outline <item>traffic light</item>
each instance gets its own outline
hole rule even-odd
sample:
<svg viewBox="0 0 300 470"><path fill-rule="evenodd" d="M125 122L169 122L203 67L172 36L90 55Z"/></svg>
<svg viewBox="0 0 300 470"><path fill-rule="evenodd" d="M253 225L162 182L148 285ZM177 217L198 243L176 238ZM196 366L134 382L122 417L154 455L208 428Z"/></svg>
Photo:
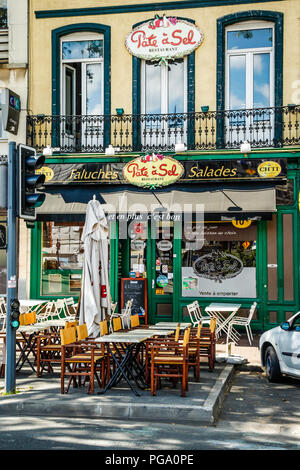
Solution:
<svg viewBox="0 0 300 470"><path fill-rule="evenodd" d="M37 156L35 148L28 147L22 144L18 145L18 154L19 164L18 168L19 172L19 183L18 216L26 220L36 220L36 208L41 206L45 199L45 194L44 194L35 191L44 185L45 175L35 173L35 170L40 169L43 165L45 161L45 157L43 155Z"/></svg>
<svg viewBox="0 0 300 470"><path fill-rule="evenodd" d="M20 315L19 306L20 308L20 303L18 299L11 299L10 304L10 322L11 326L13 329L17 329L20 325L19 317Z"/></svg>

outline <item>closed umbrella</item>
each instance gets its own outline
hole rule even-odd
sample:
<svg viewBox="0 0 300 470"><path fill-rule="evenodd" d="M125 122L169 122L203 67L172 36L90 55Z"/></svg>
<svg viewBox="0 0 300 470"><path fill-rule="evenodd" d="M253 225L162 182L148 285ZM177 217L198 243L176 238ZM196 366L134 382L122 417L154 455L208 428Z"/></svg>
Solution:
<svg viewBox="0 0 300 470"><path fill-rule="evenodd" d="M79 322L87 324L88 334L91 338L99 335L100 331L100 321L105 320L105 310L109 316L111 308L110 299L110 293L108 275L108 223L103 209L101 205L94 195L94 199L88 202L85 223L81 239L84 244L84 260L82 280Z"/></svg>

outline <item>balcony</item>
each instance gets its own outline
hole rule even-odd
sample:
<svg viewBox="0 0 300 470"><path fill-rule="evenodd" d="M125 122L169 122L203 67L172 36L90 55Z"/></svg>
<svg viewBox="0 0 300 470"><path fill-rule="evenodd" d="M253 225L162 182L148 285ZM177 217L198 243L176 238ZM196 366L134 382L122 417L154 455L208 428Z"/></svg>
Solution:
<svg viewBox="0 0 300 470"><path fill-rule="evenodd" d="M38 152L42 152L43 148L49 145L61 153L104 153L106 147L110 144L114 146L116 153L145 152L171 152L175 150L175 144L181 142L185 144L187 150L202 151L233 149L239 149L244 140L249 142L252 148L261 149L291 147L296 147L300 145L300 105L289 105L280 107L227 111L215 111L173 114L129 115L130 114L93 116L89 115L71 116L56 115L52 116L42 115L27 115L27 145L34 147Z"/></svg>

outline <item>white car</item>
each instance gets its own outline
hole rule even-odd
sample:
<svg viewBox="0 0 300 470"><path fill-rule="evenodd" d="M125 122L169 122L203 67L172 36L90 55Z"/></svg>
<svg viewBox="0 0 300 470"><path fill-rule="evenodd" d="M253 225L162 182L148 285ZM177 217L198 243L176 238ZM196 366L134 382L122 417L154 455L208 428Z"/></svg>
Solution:
<svg viewBox="0 0 300 470"><path fill-rule="evenodd" d="M259 346L261 359L261 363L266 372L269 382L276 382L281 380L283 374L290 376L300 378L300 311L291 317L288 321L281 323L281 325L265 332L260 336Z"/></svg>

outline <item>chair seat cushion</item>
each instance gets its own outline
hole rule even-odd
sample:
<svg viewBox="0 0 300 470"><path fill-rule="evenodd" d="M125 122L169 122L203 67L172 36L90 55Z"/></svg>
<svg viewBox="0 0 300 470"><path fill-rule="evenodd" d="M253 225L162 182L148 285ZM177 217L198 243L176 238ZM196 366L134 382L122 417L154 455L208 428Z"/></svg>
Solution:
<svg viewBox="0 0 300 470"><path fill-rule="evenodd" d="M54 351L59 350L61 349L61 345L59 344L54 344L50 345L46 345L41 347L40 350L43 351Z"/></svg>
<svg viewBox="0 0 300 470"><path fill-rule="evenodd" d="M183 357L181 356L172 355L170 356L156 356L154 359L154 363L167 364L182 364L183 362Z"/></svg>
<svg viewBox="0 0 300 470"><path fill-rule="evenodd" d="M79 354L65 359L65 362L79 362L86 363L91 362L91 355L89 354ZM98 361L99 360L104 359L104 356L102 355L95 354L94 357L94 362Z"/></svg>

